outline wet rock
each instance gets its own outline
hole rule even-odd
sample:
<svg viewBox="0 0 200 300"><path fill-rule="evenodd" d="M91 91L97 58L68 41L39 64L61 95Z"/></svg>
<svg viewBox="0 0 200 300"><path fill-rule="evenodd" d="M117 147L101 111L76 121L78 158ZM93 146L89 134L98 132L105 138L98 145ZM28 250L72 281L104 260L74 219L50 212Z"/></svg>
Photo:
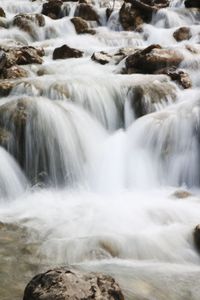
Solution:
<svg viewBox="0 0 200 300"><path fill-rule="evenodd" d="M65 300L69 299L74 300L90 299L113 300L124 300L124 298L120 288L113 278L109 276L96 273L91 273L87 274L76 270L70 270L66 268L57 268L38 275L33 278L30 282L25 289L23 300L51 300L49 299Z"/></svg>
<svg viewBox="0 0 200 300"><path fill-rule="evenodd" d="M5 51L0 50L0 72L3 70L6 64L7 60Z"/></svg>
<svg viewBox="0 0 200 300"><path fill-rule="evenodd" d="M185 27L180 27L180 28L176 30L173 34L173 37L177 40L175 41L180 42L184 40L189 40L192 36L190 29L191 28Z"/></svg>
<svg viewBox="0 0 200 300"><path fill-rule="evenodd" d="M175 191L172 195L172 197L174 197L180 199L184 199L192 196L193 195L189 192L184 190L177 190L179 191Z"/></svg>
<svg viewBox="0 0 200 300"><path fill-rule="evenodd" d="M93 53L92 57L91 58L92 60L97 62L103 65L109 63L111 61L112 57L112 56L105 52L101 51L102 52L97 52Z"/></svg>
<svg viewBox="0 0 200 300"><path fill-rule="evenodd" d="M99 16L95 10L94 10L93 6L86 4L81 3L81 4L78 5L75 11L75 12L74 16L83 18L85 20L91 21L95 21L99 23Z"/></svg>
<svg viewBox="0 0 200 300"><path fill-rule="evenodd" d="M72 48L66 45L63 45L63 46L56 48L53 53L53 58L54 60L59 59L76 58L82 57L83 56L83 52L79 50Z"/></svg>
<svg viewBox="0 0 200 300"><path fill-rule="evenodd" d="M83 19L79 17L75 17L71 19L71 21L73 24L77 33L80 34L95 34L95 30L89 29L88 23Z"/></svg>
<svg viewBox="0 0 200 300"><path fill-rule="evenodd" d="M42 14L43 14L53 19L58 19L63 17L62 10L62 6L63 2L60 0L49 0L48 2L43 4L42 10Z"/></svg>
<svg viewBox="0 0 200 300"><path fill-rule="evenodd" d="M194 243L196 248L199 253L200 253L200 224L198 224L195 228L193 233Z"/></svg>
<svg viewBox="0 0 200 300"><path fill-rule="evenodd" d="M25 46L23 47L11 47L9 48L1 47L2 49L1 50L5 52L6 56L6 68L8 68L12 66L17 64L17 65L36 64L42 64L43 60L42 60L41 56L43 56L44 52L41 48L38 49L31 46Z"/></svg>
<svg viewBox="0 0 200 300"><path fill-rule="evenodd" d="M143 74L149 73L153 73L161 69L168 67L178 67L181 62L182 62L183 58L183 57L180 53L175 50L171 49L165 49L163 48L159 45L152 45L144 49L136 51L135 53L127 57L125 64L126 64L126 68L128 73L145 73Z"/></svg>
<svg viewBox="0 0 200 300"><path fill-rule="evenodd" d="M4 81L0 81L0 97L3 97L8 96L12 89L14 85L12 82L3 80Z"/></svg>
<svg viewBox="0 0 200 300"><path fill-rule="evenodd" d="M167 75L172 79L170 80L176 81L179 85L185 89L191 88L192 87L192 83L191 78L190 79L188 72L187 74L184 70L180 70L175 68L164 68L166 69L162 69L155 73L158 74L163 74Z"/></svg>
<svg viewBox="0 0 200 300"><path fill-rule="evenodd" d="M19 28L23 29L24 25L26 26L26 21L30 21L39 26L40 27L46 26L45 25L45 19L43 15L41 14L19 14L15 16L13 22L14 25L19 27Z"/></svg>
<svg viewBox="0 0 200 300"><path fill-rule="evenodd" d="M124 3L121 8L119 12L119 19L123 29L129 31L134 30L138 27L143 24L144 20L143 15L142 17L140 13L138 10L132 9L132 8L131 4L127 3ZM150 19L147 20L150 22Z"/></svg>
<svg viewBox="0 0 200 300"><path fill-rule="evenodd" d="M16 65L14 66L13 66L9 68L5 68L2 72L1 77L5 79L13 79L25 77L28 77L28 72L23 68L17 65Z"/></svg>
<svg viewBox="0 0 200 300"><path fill-rule="evenodd" d="M4 17L5 19L6 15L2 7L0 7L0 17Z"/></svg>
<svg viewBox="0 0 200 300"><path fill-rule="evenodd" d="M186 8L200 8L200 1L198 0L186 0L184 3Z"/></svg>

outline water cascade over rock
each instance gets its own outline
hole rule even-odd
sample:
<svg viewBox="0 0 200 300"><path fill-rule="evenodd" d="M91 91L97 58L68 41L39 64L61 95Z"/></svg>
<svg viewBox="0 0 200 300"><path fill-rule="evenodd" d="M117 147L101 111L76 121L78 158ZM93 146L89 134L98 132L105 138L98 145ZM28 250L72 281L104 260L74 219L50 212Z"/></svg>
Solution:
<svg viewBox="0 0 200 300"><path fill-rule="evenodd" d="M22 300L25 285L38 273L43 274L50 269L64 267L77 270L77 274L104 273L103 278L115 277L126 300L199 300L200 290L200 235L199 230L200 214L200 9L198 0L133 0L97 1L83 0L75 1L53 0L0 0L0 253L0 298L6 300ZM92 278L95 284L89 293L92 298L109 293L109 289L101 290L96 277ZM123 299L120 292L117 299Z"/></svg>

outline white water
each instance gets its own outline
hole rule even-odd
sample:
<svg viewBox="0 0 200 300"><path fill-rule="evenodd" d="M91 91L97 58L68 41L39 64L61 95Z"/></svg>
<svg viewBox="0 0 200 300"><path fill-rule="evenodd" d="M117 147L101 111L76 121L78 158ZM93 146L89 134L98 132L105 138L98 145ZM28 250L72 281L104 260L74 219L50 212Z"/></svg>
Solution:
<svg viewBox="0 0 200 300"><path fill-rule="evenodd" d="M0 221L17 224L28 228L28 238L25 243L37 243L38 247L31 259L38 256L42 270L51 266L73 264L80 268L111 273L119 280L127 299L198 300L200 293L199 282L200 266L200 258L194 246L192 233L194 228L200 221L200 204L199 199L200 172L199 163L200 105L199 54L191 54L184 45L190 45L199 49L199 32L200 24L198 11L184 9L183 1L172 1L170 8L164 9L154 16L152 24L144 25L142 33L126 32L122 31L118 21L118 7L104 27L96 27L96 35L77 35L68 16L56 21L45 16L46 26L38 28L35 40L17 27L0 30L0 44L8 44L8 40L45 48L44 64L26 66L30 73L29 78L16 81L13 89L8 97L1 99L1 105L16 106L23 98L29 105L29 117L25 132L24 173L8 152L0 148ZM103 66L92 61L90 57L94 51L116 52L123 47L144 47L154 42L170 48L176 48L183 53L185 59L181 66L192 76L193 88L184 92L164 75L122 75L118 74L123 62L118 67L113 63ZM8 1L2 0L0 4L6 11L9 23L17 13L33 13L41 11L42 1L31 2L27 0ZM53 49L65 43L84 52L84 58L52 61ZM177 43L173 37L173 32L180 26L191 26L192 34L191 40ZM143 93L142 103L146 108L148 114L137 119L133 104L137 100L138 90ZM30 186L39 171L45 171L50 174L47 186L40 188L40 184ZM179 189L189 190L193 195L185 199L178 199L172 194ZM12 118L12 114L9 110L3 121L6 127ZM33 276L27 270L26 282ZM8 294L4 299L11 300ZM102 19L105 17L101 8ZM11 255L15 256L15 248Z"/></svg>

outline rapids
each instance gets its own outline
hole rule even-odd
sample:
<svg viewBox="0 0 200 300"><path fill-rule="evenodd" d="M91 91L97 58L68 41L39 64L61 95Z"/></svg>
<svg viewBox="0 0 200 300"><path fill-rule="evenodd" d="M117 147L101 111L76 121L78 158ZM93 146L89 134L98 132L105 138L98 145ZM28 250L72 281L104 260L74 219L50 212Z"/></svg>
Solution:
<svg viewBox="0 0 200 300"><path fill-rule="evenodd" d="M117 0L110 18L106 21L106 7L112 7L113 2L97 0L93 3L100 16L101 25L94 21L90 22L97 34L77 34L70 20L75 11L77 2L65 2L63 10L69 14L61 19L54 20L44 15L45 26L32 25L34 34L30 35L12 24L15 15L21 13L41 13L43 1L15 0L1 0L0 4L6 14L5 26L0 27L0 46L27 45L44 48L43 65L25 65L30 76L12 81L13 87L9 95L0 97L0 128L12 134L7 148L0 147L0 300L21 300L24 288L32 276L53 266L73 265L77 268L108 273L117 279L127 300L200 300L200 257L194 245L193 230L200 220L200 56L185 49L188 45L199 51L200 35L200 10L186 9L182 0L173 0L168 8L161 9L154 15L150 24L144 24L140 32L124 31L119 21L119 12L122 2ZM120 74L125 62L102 65L89 59L94 52L103 51L112 54L123 48L143 48L156 42L171 49L178 49L184 56L181 66L192 79L193 88L184 90L165 75ZM53 49L64 44L85 52L82 58L52 60ZM26 107L26 127L23 133L24 145L20 148L15 111L20 111ZM190 26L192 36L190 40L177 43L172 33L181 26ZM190 196L186 199L177 199L174 193L178 190L187 190ZM139 115L135 107L139 96L145 111L144 115Z"/></svg>

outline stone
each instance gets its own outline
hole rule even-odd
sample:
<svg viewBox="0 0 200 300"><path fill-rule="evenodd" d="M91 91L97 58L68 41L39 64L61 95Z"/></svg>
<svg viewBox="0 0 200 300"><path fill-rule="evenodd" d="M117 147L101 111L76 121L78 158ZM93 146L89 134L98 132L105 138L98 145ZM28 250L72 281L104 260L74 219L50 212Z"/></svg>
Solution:
<svg viewBox="0 0 200 300"><path fill-rule="evenodd" d="M40 274L36 275L28 284L25 289L24 293L23 300L48 300L52 299L61 300L81 300L85 299L108 300L125 300L121 290L119 286L113 278L107 275L100 274L96 273L85 273L80 271L74 270L70 270L67 268L57 268Z"/></svg>
<svg viewBox="0 0 200 300"><path fill-rule="evenodd" d="M199 253L200 253L200 224L198 224L195 228L193 232L194 243L196 248Z"/></svg>
<svg viewBox="0 0 200 300"><path fill-rule="evenodd" d="M189 40L192 36L190 29L191 28L185 27L180 27L180 28L176 30L173 34L173 36L177 42L180 42L184 40Z"/></svg>
<svg viewBox="0 0 200 300"><path fill-rule="evenodd" d="M154 73L157 74L163 74L167 75L174 81L182 87L182 88L187 89L192 87L192 82L191 77L190 79L188 72L187 74L184 70L180 70L175 68L165 68L160 70Z"/></svg>
<svg viewBox="0 0 200 300"><path fill-rule="evenodd" d="M1 17L5 18L6 16L5 12L1 6L0 9L0 17Z"/></svg>
<svg viewBox="0 0 200 300"><path fill-rule="evenodd" d="M83 19L79 17L75 17L71 19L71 21L73 24L77 33L80 34L95 34L95 30L89 29L88 23Z"/></svg>
<svg viewBox="0 0 200 300"><path fill-rule="evenodd" d="M172 197L178 198L179 199L183 199L191 197L193 195L189 192L184 190L179 190L175 191L172 195Z"/></svg>
<svg viewBox="0 0 200 300"><path fill-rule="evenodd" d="M138 50L133 54L127 57L125 63L127 71L127 73L137 73L150 74L167 67L178 67L181 62L182 62L183 58L182 54L177 51L173 49L167 49L163 48L159 45L150 45L150 46L142 50Z"/></svg>
<svg viewBox="0 0 200 300"><path fill-rule="evenodd" d="M82 4L77 5L74 15L74 16L79 17L80 17L85 20L90 21L95 21L99 23L99 16L93 7L94 6L92 6L88 4L80 3Z"/></svg>
<svg viewBox="0 0 200 300"><path fill-rule="evenodd" d="M184 3L186 8L200 8L200 1L198 0L186 0Z"/></svg>
<svg viewBox="0 0 200 300"><path fill-rule="evenodd" d="M0 72L3 70L6 65L7 61L6 55L5 51L0 50Z"/></svg>
<svg viewBox="0 0 200 300"><path fill-rule="evenodd" d="M2 72L1 77L5 79L14 79L19 78L28 77L28 72L23 68L17 65L15 65L9 68L5 68Z"/></svg>
<svg viewBox="0 0 200 300"><path fill-rule="evenodd" d="M63 2L60 0L49 0L48 2L43 4L42 11L41 13L53 19L58 19L63 17L62 10L62 6Z"/></svg>
<svg viewBox="0 0 200 300"><path fill-rule="evenodd" d="M103 65L109 63L111 61L112 57L112 56L105 52L101 51L102 52L97 52L93 53L93 55L91 57L92 60L97 62Z"/></svg>
<svg viewBox="0 0 200 300"><path fill-rule="evenodd" d="M12 89L14 85L12 82L3 80L1 81L0 79L0 97L3 97L8 96Z"/></svg>
<svg viewBox="0 0 200 300"><path fill-rule="evenodd" d="M70 46L64 45L63 46L56 48L55 49L53 53L53 58L54 60L59 59L76 58L82 57L83 56L83 52L79 50L72 48L68 47Z"/></svg>

